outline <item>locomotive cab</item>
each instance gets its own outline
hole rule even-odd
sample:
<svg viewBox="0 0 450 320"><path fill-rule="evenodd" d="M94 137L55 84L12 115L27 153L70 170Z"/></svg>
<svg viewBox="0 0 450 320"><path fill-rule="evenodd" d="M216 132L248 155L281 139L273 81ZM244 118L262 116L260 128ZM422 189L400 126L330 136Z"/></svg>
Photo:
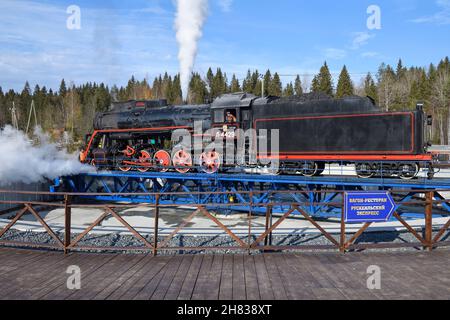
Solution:
<svg viewBox="0 0 450 320"><path fill-rule="evenodd" d="M211 108L213 123L213 128L219 129L215 136L219 135L226 138L237 138L233 133L238 129L247 130L251 128L251 107L252 103L257 97L251 94L241 93L236 93L234 94L226 94L221 96L214 101Z"/></svg>

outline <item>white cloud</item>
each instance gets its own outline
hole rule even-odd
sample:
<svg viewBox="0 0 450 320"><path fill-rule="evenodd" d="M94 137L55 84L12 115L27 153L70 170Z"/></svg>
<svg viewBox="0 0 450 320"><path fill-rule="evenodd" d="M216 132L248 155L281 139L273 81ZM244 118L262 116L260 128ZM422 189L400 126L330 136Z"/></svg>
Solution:
<svg viewBox="0 0 450 320"><path fill-rule="evenodd" d="M439 25L446 25L450 24L450 0L436 0L436 4L440 9L439 11L434 14L430 16L426 16L422 17L412 20L412 22L419 23L433 23Z"/></svg>
<svg viewBox="0 0 450 320"><path fill-rule="evenodd" d="M366 45L371 38L375 37L375 35L371 34L368 32L357 32L353 34L352 46L350 47L355 50L360 48L365 45Z"/></svg>
<svg viewBox="0 0 450 320"><path fill-rule="evenodd" d="M345 50L333 48L328 48L324 50L324 54L326 58L330 59L339 60L343 59L347 56L347 52Z"/></svg>
<svg viewBox="0 0 450 320"><path fill-rule="evenodd" d="M231 9L233 2L233 0L218 0L218 3L222 10L222 11L227 12L229 12Z"/></svg>
<svg viewBox="0 0 450 320"><path fill-rule="evenodd" d="M372 52L365 52L360 55L364 58L375 58L380 57L380 54L378 52L374 52L370 51Z"/></svg>

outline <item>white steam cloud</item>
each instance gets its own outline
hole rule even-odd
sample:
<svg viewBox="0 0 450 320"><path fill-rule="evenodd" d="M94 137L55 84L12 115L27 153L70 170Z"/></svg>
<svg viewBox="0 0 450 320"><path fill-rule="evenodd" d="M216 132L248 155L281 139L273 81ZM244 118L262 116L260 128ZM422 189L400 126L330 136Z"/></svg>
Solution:
<svg viewBox="0 0 450 320"><path fill-rule="evenodd" d="M183 93L183 98L187 100L189 82L197 53L198 47L198 42L202 35L202 29L207 16L208 6L208 0L177 0L177 10L175 23L176 33L176 38L179 45L179 52L178 57L180 65L180 76L181 86Z"/></svg>
<svg viewBox="0 0 450 320"><path fill-rule="evenodd" d="M19 182L26 183L43 182L45 178L52 179L62 176L89 172L93 171L93 167L81 164L78 160L76 154L70 154L65 150L60 150L56 144L50 143L49 138L39 129L35 129L35 136L39 142L35 143L28 138L22 131L19 131L10 126L6 126L0 133L0 186L5 186Z"/></svg>

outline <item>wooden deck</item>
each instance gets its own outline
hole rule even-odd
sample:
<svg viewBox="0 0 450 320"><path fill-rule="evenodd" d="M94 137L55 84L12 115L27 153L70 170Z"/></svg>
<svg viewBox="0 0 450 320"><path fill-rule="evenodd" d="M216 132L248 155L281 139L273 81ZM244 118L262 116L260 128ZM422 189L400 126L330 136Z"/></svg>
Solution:
<svg viewBox="0 0 450 320"><path fill-rule="evenodd" d="M246 255L206 255L166 256L156 257L137 255L86 254L74 253L65 256L61 253L0 248L0 299L106 299L233 300L320 299L450 299L450 251L393 253L309 254L270 254L250 256ZM67 290L67 266L78 265L82 271L81 290ZM367 268L371 265L378 265L381 269L382 290L368 290L366 283L368 277Z"/></svg>

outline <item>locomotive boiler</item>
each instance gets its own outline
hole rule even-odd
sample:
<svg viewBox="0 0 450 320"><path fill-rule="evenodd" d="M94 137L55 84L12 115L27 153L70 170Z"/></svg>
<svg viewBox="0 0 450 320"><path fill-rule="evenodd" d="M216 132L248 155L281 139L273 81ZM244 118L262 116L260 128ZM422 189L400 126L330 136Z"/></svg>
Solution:
<svg viewBox="0 0 450 320"><path fill-rule="evenodd" d="M278 152L261 151L255 142L256 163L245 162L238 165L243 170L275 159L279 164L278 174L299 174L310 177L323 174L326 164L355 165L357 175L361 178L370 178L376 176L397 176L403 179L411 179L417 176L422 168L428 168L429 179L433 176L432 155L426 151L429 145L426 134L427 119L421 106L414 110L398 112L382 112L369 97L351 97L335 99L319 94L308 94L298 97L283 98L275 97L259 97L244 93L222 95L210 104L170 106L165 100L131 101L113 104L108 112L96 114L94 125L94 133L86 138L86 148L80 153L80 161L96 166L100 169L146 172L150 170L165 171L173 170L182 173L198 170L209 174L236 168L237 164L224 164L224 155L221 150L209 150L205 152L194 152L205 145L194 145L193 149L176 148L172 136L174 130L183 130L195 134L194 125L201 122L202 136L218 137L237 142L237 132L253 129L255 133L279 130ZM273 142L268 134L268 151Z"/></svg>

